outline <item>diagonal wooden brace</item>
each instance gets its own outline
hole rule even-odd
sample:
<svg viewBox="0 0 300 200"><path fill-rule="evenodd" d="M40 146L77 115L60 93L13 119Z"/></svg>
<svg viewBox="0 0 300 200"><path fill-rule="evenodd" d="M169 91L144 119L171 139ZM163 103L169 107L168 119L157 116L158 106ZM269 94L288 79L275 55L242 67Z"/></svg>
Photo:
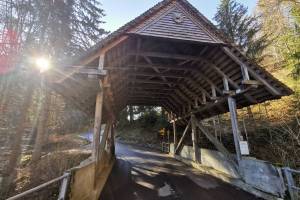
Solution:
<svg viewBox="0 0 300 200"><path fill-rule="evenodd" d="M196 119L196 117L192 118L192 119L195 124L208 139L209 141L213 143L217 150L225 156L229 161L236 169L238 172L238 166L236 161L232 156L228 150L226 149L222 143L218 141L218 139L208 132L204 126L199 122Z"/></svg>
<svg viewBox="0 0 300 200"><path fill-rule="evenodd" d="M186 134L187 136L186 132L187 133L189 128L191 124L191 121L189 121L187 126L186 127L180 140L175 150L175 154L179 154L181 151L183 147L183 142L185 138Z"/></svg>

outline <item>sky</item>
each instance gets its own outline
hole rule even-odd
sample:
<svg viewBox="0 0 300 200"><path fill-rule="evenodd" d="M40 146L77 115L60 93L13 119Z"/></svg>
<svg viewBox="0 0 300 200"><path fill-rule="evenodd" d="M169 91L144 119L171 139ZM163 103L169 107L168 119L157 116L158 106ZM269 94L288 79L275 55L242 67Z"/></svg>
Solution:
<svg viewBox="0 0 300 200"><path fill-rule="evenodd" d="M103 19L106 23L103 26L105 30L110 31L114 31L126 23L130 21L144 12L162 0L102 0L102 5L106 15ZM216 12L220 0L188 0L193 5L203 14L209 19L211 20ZM251 14L255 7L258 0L236 0L249 8L249 11Z"/></svg>

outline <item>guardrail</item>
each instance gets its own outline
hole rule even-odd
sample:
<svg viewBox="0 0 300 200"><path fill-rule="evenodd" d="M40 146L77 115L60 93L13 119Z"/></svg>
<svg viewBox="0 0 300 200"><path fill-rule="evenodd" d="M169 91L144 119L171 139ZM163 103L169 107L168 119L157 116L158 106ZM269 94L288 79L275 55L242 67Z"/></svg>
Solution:
<svg viewBox="0 0 300 200"><path fill-rule="evenodd" d="M291 199L292 200L299 200L300 198L300 187L297 187L294 180L293 174L297 174L300 175L300 170L294 170L287 167L286 167L282 169L284 170L283 171L286 179L288 191L290 195Z"/></svg>
<svg viewBox="0 0 300 200"><path fill-rule="evenodd" d="M169 153L170 149L170 144L166 142L162 142L162 152L167 153Z"/></svg>
<svg viewBox="0 0 300 200"><path fill-rule="evenodd" d="M58 200L64 200L66 199L66 195L68 188L71 175L71 171L67 171L61 176L57 178L51 180L38 186L26 191L14 196L7 199L8 200L16 200L26 196L33 193L41 190L55 183L62 181L62 183L60 187L58 198Z"/></svg>

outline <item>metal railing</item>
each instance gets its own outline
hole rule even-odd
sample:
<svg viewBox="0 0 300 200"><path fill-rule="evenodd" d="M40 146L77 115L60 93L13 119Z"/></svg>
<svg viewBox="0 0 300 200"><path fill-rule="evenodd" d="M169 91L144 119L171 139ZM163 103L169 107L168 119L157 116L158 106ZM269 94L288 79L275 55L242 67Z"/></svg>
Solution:
<svg viewBox="0 0 300 200"><path fill-rule="evenodd" d="M58 200L65 200L71 175L71 171L67 171L61 176L57 178L51 180L38 186L26 191L14 196L7 199L8 200L15 200L19 199L28 195L39 191L55 183L62 181L62 183L60 187L58 198Z"/></svg>
<svg viewBox="0 0 300 200"><path fill-rule="evenodd" d="M162 143L162 152L167 153L171 152L170 151L170 144L166 142L162 142L161 145Z"/></svg>
<svg viewBox="0 0 300 200"><path fill-rule="evenodd" d="M283 171L286 179L288 191L290 195L291 199L292 200L299 200L300 198L300 187L297 187L294 179L293 174L295 174L300 175L300 170L294 170L287 167L286 167L282 169L284 170Z"/></svg>

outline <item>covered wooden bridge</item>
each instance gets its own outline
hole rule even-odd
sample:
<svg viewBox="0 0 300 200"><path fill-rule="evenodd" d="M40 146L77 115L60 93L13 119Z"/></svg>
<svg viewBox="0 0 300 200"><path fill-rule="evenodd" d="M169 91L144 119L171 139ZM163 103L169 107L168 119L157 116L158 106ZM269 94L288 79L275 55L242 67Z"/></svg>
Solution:
<svg viewBox="0 0 300 200"><path fill-rule="evenodd" d="M85 112L91 115L95 115L93 157L91 161L93 167L87 165L86 170L94 168L94 176L88 170L75 174L74 188L87 187L87 192L92 180L96 188L101 188L104 184L98 182L98 176L105 180L107 176L103 174L105 170L110 171L109 163L114 151L113 131L116 118L119 112L128 105L162 106L168 112L174 126L174 154L180 154L185 136L189 127L192 127L193 145L195 162L201 162L197 138L197 134L203 133L228 160L233 165L237 172L241 171L241 161L243 157L241 153L240 144L242 140L237 121L237 108L241 108L269 100L278 99L283 96L290 95L292 91L255 63L245 56L241 50L233 44L207 19L185 0L165 0L108 36L71 64L68 68L60 69L52 73L51 77L56 81L51 86L74 103ZM201 120L230 111L236 152L236 156L232 156L218 140L207 132L201 124ZM180 140L176 129L178 125L187 127ZM101 124L107 125L100 140ZM73 189L76 199L82 197ZM101 189L94 193L97 197ZM82 186L85 181L90 183Z"/></svg>

